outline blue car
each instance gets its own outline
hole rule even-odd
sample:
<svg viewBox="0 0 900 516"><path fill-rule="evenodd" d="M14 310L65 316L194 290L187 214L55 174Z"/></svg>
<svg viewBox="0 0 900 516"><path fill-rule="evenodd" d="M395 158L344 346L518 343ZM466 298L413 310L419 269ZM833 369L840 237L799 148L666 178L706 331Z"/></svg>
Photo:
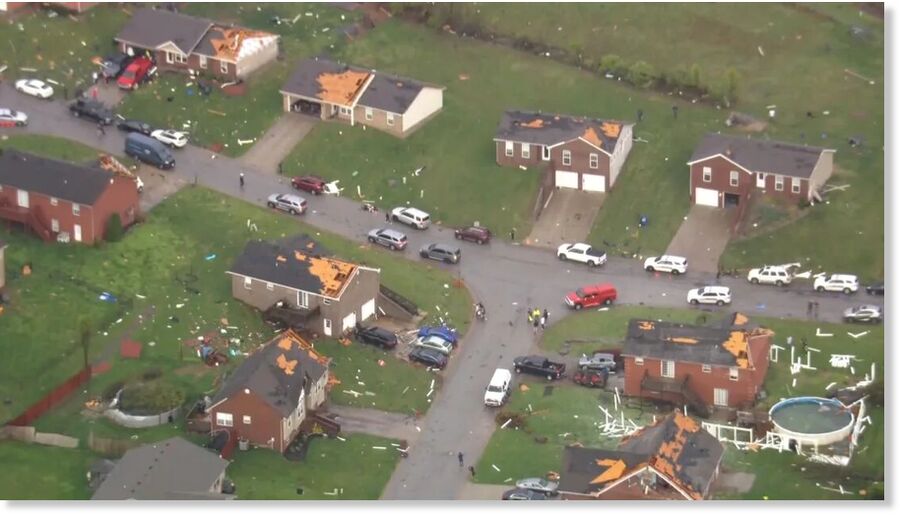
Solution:
<svg viewBox="0 0 900 516"><path fill-rule="evenodd" d="M455 346L458 340L458 334L456 330L448 327L445 325L432 327L424 327L420 328L417 337L423 338L434 335L442 338Z"/></svg>

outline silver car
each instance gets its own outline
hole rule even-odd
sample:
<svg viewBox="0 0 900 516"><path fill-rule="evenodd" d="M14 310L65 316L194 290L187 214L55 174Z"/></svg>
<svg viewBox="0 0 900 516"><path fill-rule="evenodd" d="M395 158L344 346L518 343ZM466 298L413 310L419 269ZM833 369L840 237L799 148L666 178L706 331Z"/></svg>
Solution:
<svg viewBox="0 0 900 516"><path fill-rule="evenodd" d="M881 307L874 305L860 305L848 308L844 312L843 317L846 322L871 322L876 323L881 322L883 315Z"/></svg>
<svg viewBox="0 0 900 516"><path fill-rule="evenodd" d="M407 245L407 237L402 232L387 228L380 228L371 230L366 237L370 243L377 244L388 248L392 250L403 250Z"/></svg>
<svg viewBox="0 0 900 516"><path fill-rule="evenodd" d="M445 355L450 355L453 347L451 343L444 339L436 335L429 335L431 336L417 338L412 346L433 349Z"/></svg>
<svg viewBox="0 0 900 516"><path fill-rule="evenodd" d="M548 481L547 479L535 477L533 478L528 478L520 480L516 482L516 487L522 489L527 489L552 495L557 494L558 484L557 482Z"/></svg>
<svg viewBox="0 0 900 516"><path fill-rule="evenodd" d="M9 126L15 126L19 127L27 125L28 120L28 116L23 112L5 108L0 108L0 127Z"/></svg>
<svg viewBox="0 0 900 516"><path fill-rule="evenodd" d="M278 209L289 213L293 215L302 214L306 211L307 205L307 201L299 196L291 194L273 194L268 197L267 204L270 208Z"/></svg>

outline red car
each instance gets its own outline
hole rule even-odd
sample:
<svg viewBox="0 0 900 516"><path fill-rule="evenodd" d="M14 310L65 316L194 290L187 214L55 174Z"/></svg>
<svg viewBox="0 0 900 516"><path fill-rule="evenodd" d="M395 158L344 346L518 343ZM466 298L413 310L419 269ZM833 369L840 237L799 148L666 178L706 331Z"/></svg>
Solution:
<svg viewBox="0 0 900 516"><path fill-rule="evenodd" d="M317 176L303 176L301 177L295 177L291 179L291 184L293 188L309 192L315 195L323 194L326 183L325 179Z"/></svg>
<svg viewBox="0 0 900 516"><path fill-rule="evenodd" d="M492 236L491 232L487 228L479 226L470 226L468 227L463 227L455 229L455 238L461 240L466 240L478 243L480 245L490 242Z"/></svg>
<svg viewBox="0 0 900 516"><path fill-rule="evenodd" d="M148 73L153 66L153 62L148 58L144 56L137 58L130 63L125 70L117 80L118 86L123 89L129 90L137 88L140 83L146 78Z"/></svg>
<svg viewBox="0 0 900 516"><path fill-rule="evenodd" d="M611 304L617 297L617 292L614 286L610 284L597 284L580 288L566 295L565 299L565 303L569 306L577 310L587 307Z"/></svg>

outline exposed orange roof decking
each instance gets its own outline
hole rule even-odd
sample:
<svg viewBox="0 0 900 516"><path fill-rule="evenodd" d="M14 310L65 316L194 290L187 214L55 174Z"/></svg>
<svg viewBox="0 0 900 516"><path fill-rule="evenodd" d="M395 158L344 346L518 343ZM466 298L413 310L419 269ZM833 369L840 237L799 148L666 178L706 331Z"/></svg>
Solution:
<svg viewBox="0 0 900 516"><path fill-rule="evenodd" d="M350 277L358 266L332 258L324 258L309 256L295 250L295 258L299 261L309 261L310 265L309 272L319 278L322 283L322 289L321 293L328 296L334 296L339 294Z"/></svg>
<svg viewBox="0 0 900 516"><path fill-rule="evenodd" d="M294 375L294 370L297 364L298 360L287 360L284 354L280 354L276 360L276 365L287 375Z"/></svg>
<svg viewBox="0 0 900 516"><path fill-rule="evenodd" d="M245 41L252 38L270 38L275 36L269 33L241 28L230 28L218 26L213 26L210 30L210 43L215 51L217 57L221 57L230 60L235 60L238 56ZM217 37L212 37L214 33Z"/></svg>
<svg viewBox="0 0 900 516"><path fill-rule="evenodd" d="M698 342L698 340L693 338L685 337L674 337L669 340L672 342L680 344L686 344L690 345L699 343Z"/></svg>
<svg viewBox="0 0 900 516"><path fill-rule="evenodd" d="M749 318L745 315L740 313L735 313L733 324L739 326L745 325L749 322Z"/></svg>
<svg viewBox="0 0 900 516"><path fill-rule="evenodd" d="M527 123L521 124L522 127L535 128L541 128L544 126L544 122L542 119L538 118Z"/></svg>
<svg viewBox="0 0 900 516"><path fill-rule="evenodd" d="M620 459L616 460L610 459L601 459L596 461L597 465L606 467L607 469L602 473L593 479L590 483L593 484L602 484L620 478L624 473L627 468L626 463Z"/></svg>
<svg viewBox="0 0 900 516"><path fill-rule="evenodd" d="M320 86L320 90L316 95L316 97L326 101L342 105L350 105L370 76L370 73L350 70L338 74L324 73L318 76L317 81Z"/></svg>
<svg viewBox="0 0 900 516"><path fill-rule="evenodd" d="M722 343L722 347L735 356L738 367L743 368L747 368L749 364L749 361L747 357L748 343L746 332L739 330L731 331L728 340Z"/></svg>
<svg viewBox="0 0 900 516"><path fill-rule="evenodd" d="M584 139L593 145L601 148L603 147L603 143L594 128L589 126L585 131L582 136L583 140Z"/></svg>
<svg viewBox="0 0 900 516"><path fill-rule="evenodd" d="M655 326L653 322L651 321L641 321L639 324L639 328L642 330L652 330Z"/></svg>

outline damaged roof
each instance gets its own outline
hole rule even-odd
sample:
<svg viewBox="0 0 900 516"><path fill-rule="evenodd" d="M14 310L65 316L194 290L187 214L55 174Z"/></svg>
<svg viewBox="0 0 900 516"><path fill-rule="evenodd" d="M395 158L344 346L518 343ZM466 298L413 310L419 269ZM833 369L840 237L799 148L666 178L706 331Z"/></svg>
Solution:
<svg viewBox="0 0 900 516"><path fill-rule="evenodd" d="M195 53L221 60L237 62L258 52L264 48L277 43L278 35L245 28L215 24L211 26L194 50Z"/></svg>
<svg viewBox="0 0 900 516"><path fill-rule="evenodd" d="M143 48L155 49L169 42L173 43L183 54L190 54L213 25L212 21L166 10L143 8L136 11L128 22L118 34L115 39Z"/></svg>
<svg viewBox="0 0 900 516"><path fill-rule="evenodd" d="M550 146L580 138L611 154L614 150L623 127L630 124L621 121L597 119L564 115L509 110L504 112L495 134L496 140L513 141Z"/></svg>
<svg viewBox="0 0 900 516"><path fill-rule="evenodd" d="M112 174L95 167L88 167L34 155L9 149L1 149L0 154L0 184L31 192L38 193L84 205L93 205L109 186L113 178Z"/></svg>
<svg viewBox="0 0 900 516"><path fill-rule="evenodd" d="M210 405L212 407L236 393L246 389L260 397L284 417L288 416L297 408L301 390L305 389L308 394L310 386L318 382L323 375L327 374L328 359L312 350L312 345L290 330L278 336L250 355L226 378L222 386L213 398Z"/></svg>
<svg viewBox="0 0 900 516"><path fill-rule="evenodd" d="M359 266L334 258L328 257L329 252L307 235L303 234L277 242L249 241L228 272L335 299L339 298L345 287Z"/></svg>
<svg viewBox="0 0 900 516"><path fill-rule="evenodd" d="M605 489L616 481L626 476L635 470L647 465L648 456L644 454L590 448L567 446L564 450L558 490L568 492L590 494Z"/></svg>
<svg viewBox="0 0 900 516"><path fill-rule="evenodd" d="M375 72L374 77L366 89L359 102L360 105L403 115L425 86L423 83L411 79Z"/></svg>
<svg viewBox="0 0 900 516"><path fill-rule="evenodd" d="M688 164L692 164L720 154L748 170L752 172L764 172L800 178L810 178L818 160L823 152L834 152L834 150L769 140L763 140L719 134L707 134L695 149Z"/></svg>

